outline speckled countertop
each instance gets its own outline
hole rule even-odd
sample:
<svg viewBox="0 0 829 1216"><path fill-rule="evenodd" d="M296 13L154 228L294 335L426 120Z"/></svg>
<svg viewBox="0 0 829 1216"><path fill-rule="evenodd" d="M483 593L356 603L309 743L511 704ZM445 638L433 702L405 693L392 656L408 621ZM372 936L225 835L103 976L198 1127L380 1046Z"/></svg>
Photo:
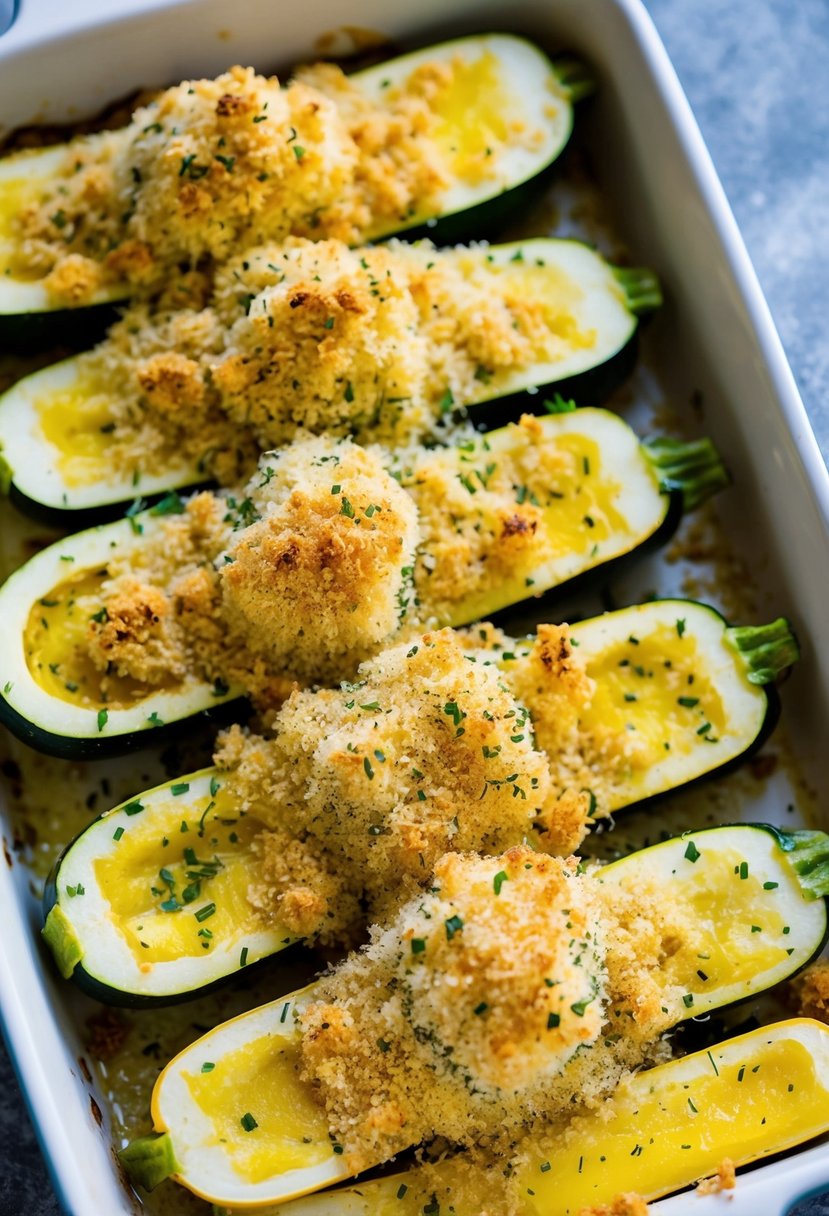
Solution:
<svg viewBox="0 0 829 1216"><path fill-rule="evenodd" d="M829 458L829 126L829 2L821 0L646 0L688 95L737 218L770 305L825 458ZM0 1216L57 1216L60 1212L8 1059L0 1046ZM829 1216L829 1196L800 1204L791 1216Z"/></svg>

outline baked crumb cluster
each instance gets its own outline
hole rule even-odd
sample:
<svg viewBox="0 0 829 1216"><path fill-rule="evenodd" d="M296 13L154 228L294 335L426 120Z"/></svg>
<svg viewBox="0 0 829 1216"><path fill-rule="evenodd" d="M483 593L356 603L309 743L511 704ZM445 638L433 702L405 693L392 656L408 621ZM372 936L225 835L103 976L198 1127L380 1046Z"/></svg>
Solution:
<svg viewBox="0 0 829 1216"><path fill-rule="evenodd" d="M404 80L385 89L376 101L332 64L318 64L300 71L286 86L238 66L214 79L189 80L166 90L137 110L127 128L71 142L59 181L19 214L16 272L39 277L56 303L81 305L101 288L122 282L147 291L178 271L181 262L227 261L239 247L296 236L339 239L352 245L433 212L440 193L459 175L470 181L497 180L496 166L501 148L517 143L532 147L543 141L545 133L520 121L507 121L503 133L493 132L489 150L467 165L450 155L440 142L442 112L455 82L468 68L460 51L450 62L423 62Z"/></svg>
<svg viewBox="0 0 829 1216"><path fill-rule="evenodd" d="M428 889L405 904L385 928L374 928L370 945L341 964L321 983L318 998L299 1015L303 1075L324 1106L333 1132L354 1168L365 1168L410 1144L441 1135L462 1146L490 1143L517 1160L535 1121L598 1105L627 1071L662 1050L655 1043L667 1020L657 1008L635 1018L627 985L618 983L620 950L625 974L634 967L644 980L658 974L663 942L677 927L656 899L619 900L575 861L544 856L521 844L494 858L450 852L438 861ZM633 918L652 927L649 934L631 935Z"/></svg>
<svg viewBox="0 0 829 1216"><path fill-rule="evenodd" d="M348 941L354 925L388 916L406 898L427 886L435 863L450 849L495 854L528 838L542 852L566 856L578 847L594 818L605 813L624 774L626 737L599 744L579 722L579 706L589 703L593 686L564 627L545 626L517 659L502 664L507 640L490 629L462 635L448 629L420 636L380 652L338 689L295 690L273 718L267 737L235 727L220 736L217 758L233 801L268 827L256 840L259 879L248 894L253 904L298 935ZM548 665L552 651L558 666Z"/></svg>
<svg viewBox="0 0 829 1216"><path fill-rule="evenodd" d="M328 437L302 437L284 449L264 455L251 481L239 491L201 492L185 502L173 499L150 524L134 520L142 541L110 558L97 589L72 598L73 610L89 622L77 645L77 659L95 667L103 700L115 700L128 679L133 693L189 679L207 679L241 687L267 709L283 698L287 680L330 681L352 676L359 663L382 648L430 627L468 620L507 582L526 588L540 564L554 556L557 540L544 512L573 487L578 457L547 439L537 419L528 417L510 430L496 452L480 438L443 450L416 449L403 455ZM543 651L536 662L536 696L544 696L546 669L564 674L565 663ZM574 697L580 693L571 663L566 679ZM549 730L563 739L573 715ZM87 691L79 679L78 696Z"/></svg>
<svg viewBox="0 0 829 1216"><path fill-rule="evenodd" d="M556 280L545 267L516 261L502 265L481 250L435 250L427 241L409 246L396 242L351 251L343 242L293 239L236 255L213 275L195 270L178 276L153 302L134 302L100 345L78 357L77 366L86 401L107 428L112 466L123 474L143 473L157 465L194 467L230 485L249 473L260 451L291 441L301 430L398 445L444 434L456 408L508 391L511 378L541 363L553 365L576 349L594 345L595 330L579 328L573 312L580 289Z"/></svg>

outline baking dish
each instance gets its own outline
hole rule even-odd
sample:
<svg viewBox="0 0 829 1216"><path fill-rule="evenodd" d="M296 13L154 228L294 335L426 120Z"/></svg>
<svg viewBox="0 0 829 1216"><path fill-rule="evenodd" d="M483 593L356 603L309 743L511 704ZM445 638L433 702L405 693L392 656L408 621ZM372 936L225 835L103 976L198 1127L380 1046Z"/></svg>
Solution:
<svg viewBox="0 0 829 1216"><path fill-rule="evenodd" d="M740 238L687 105L650 20L636 0L539 0L510 7L509 27L548 45L581 52L594 66L603 87L583 122L603 192L614 201L615 224L635 256L659 267L669 303L650 334L649 355L660 385L691 420L690 397L705 404L705 426L726 453L740 491L725 498L720 513L730 538L750 559L756 580L758 617L785 612L796 621L805 656L787 691L785 717L799 767L820 798L828 792L820 771L821 727L829 708L829 657L813 648L825 616L824 585L829 567L829 480ZM114 19L103 3L87 0L68 13L48 5L28 6L0 44L0 125L81 117L134 87L172 81L190 73L214 73L235 60L276 67L313 53L316 37L341 25L344 11L330 0L307 0L299 13L258 0L238 0L231 13L215 0L125 2ZM128 1213L140 1209L119 1180L105 1128L98 1125L94 1097L77 1064L81 1048L70 998L54 982L37 943L38 916L23 868L15 865L0 877L0 916L7 930L0 942L0 995L9 1038L63 1203L71 1213ZM348 9L348 22L418 43L451 34L504 27L503 8L493 3L453 3L450 20L440 0L385 5L376 0L360 0ZM754 1170L741 1178L729 1209L736 1214L784 1213L797 1197L829 1182L829 1154L820 1145ZM778 785L750 804L750 817L777 820L787 795ZM654 1206L664 1213L716 1211L722 1201L679 1196ZM668 589L664 567L653 564L636 572L636 587Z"/></svg>

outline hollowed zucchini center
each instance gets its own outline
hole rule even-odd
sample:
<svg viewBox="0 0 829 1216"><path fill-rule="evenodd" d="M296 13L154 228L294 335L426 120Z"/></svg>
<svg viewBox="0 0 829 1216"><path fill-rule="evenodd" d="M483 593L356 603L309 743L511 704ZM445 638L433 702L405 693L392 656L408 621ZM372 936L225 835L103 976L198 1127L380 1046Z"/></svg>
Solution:
<svg viewBox="0 0 829 1216"><path fill-rule="evenodd" d="M254 1185L276 1174L320 1164L332 1155L325 1113L314 1099L310 1088L298 1079L299 1049L298 1033L290 1036L265 1035L223 1054L217 1060L205 1059L202 1064L214 1064L213 1069L182 1073L195 1104L212 1121L213 1135L207 1143L221 1145L241 1179ZM205 1053L209 1052L209 1040L205 1045Z"/></svg>
<svg viewBox="0 0 829 1216"><path fill-rule="evenodd" d="M59 583L32 605L24 632L24 647L27 664L32 678L45 692L65 702L85 708L125 709L158 692L171 691L181 686L181 680L172 676L151 686L130 677L124 677L98 668L89 656L86 645L90 621L102 608L102 587L109 574L104 566L80 572Z"/></svg>
<svg viewBox="0 0 829 1216"><path fill-rule="evenodd" d="M692 635L679 636L676 627L662 625L640 638L635 635L609 645L587 662L587 673L597 682L592 701L580 720L599 742L629 735L632 746L630 761L631 773L646 772L653 765L675 755L687 756L700 746L713 745L728 730L727 711L707 668L706 658Z"/></svg>
<svg viewBox="0 0 829 1216"><path fill-rule="evenodd" d="M262 916L248 900L249 889L262 875L250 842L264 827L258 819L240 813L219 788L213 798L186 799L186 789L181 797L171 794L167 804L153 804L151 817L138 813L128 819L114 849L93 862L98 887L109 903L109 913L142 970L149 970L154 963L207 954L217 946L225 946L263 929Z"/></svg>
<svg viewBox="0 0 829 1216"><path fill-rule="evenodd" d="M34 404L42 436L55 452L54 461L65 485L69 487L89 486L99 481L108 481L112 475L111 452L113 427L109 402L94 382L87 378L81 378L65 388L51 390Z"/></svg>

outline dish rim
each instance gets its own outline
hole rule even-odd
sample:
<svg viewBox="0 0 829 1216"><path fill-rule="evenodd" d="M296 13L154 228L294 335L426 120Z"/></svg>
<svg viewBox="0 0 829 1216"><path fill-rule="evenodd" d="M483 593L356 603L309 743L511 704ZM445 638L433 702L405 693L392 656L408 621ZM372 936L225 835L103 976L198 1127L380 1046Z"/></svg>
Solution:
<svg viewBox="0 0 829 1216"><path fill-rule="evenodd" d="M644 0L609 0L625 18L648 67L720 245L723 259L763 359L774 397L799 460L825 533L829 535L829 474L777 330L739 228L689 102ZM15 981L5 934L0 934L0 1026L59 1204L69 1213L85 1216L85 1209L76 1203L91 1196L79 1190L77 1166L72 1155L60 1111L54 1105L44 1062L35 1046L36 1020L26 1008L26 994ZM0 65L27 52L57 46L68 37L102 32L113 33L124 23L167 9L196 8L201 0L132 0L116 13L106 12L104 0L86 0L72 24L65 22L57 27L52 15L41 13L28 20L35 6L24 6L16 23L0 40ZM824 1144L818 1145L754 1168L730 1195L730 1216L756 1216L759 1188L763 1187L763 1206L767 1216L783 1215L794 1202L829 1188L829 1155ZM0 881L0 921L29 928L11 879ZM683 1193L653 1204L653 1210L665 1216L681 1216L689 1197ZM720 1208L716 1197L695 1198L693 1210L703 1216ZM53 1019L48 1029L55 1035L59 1026Z"/></svg>

